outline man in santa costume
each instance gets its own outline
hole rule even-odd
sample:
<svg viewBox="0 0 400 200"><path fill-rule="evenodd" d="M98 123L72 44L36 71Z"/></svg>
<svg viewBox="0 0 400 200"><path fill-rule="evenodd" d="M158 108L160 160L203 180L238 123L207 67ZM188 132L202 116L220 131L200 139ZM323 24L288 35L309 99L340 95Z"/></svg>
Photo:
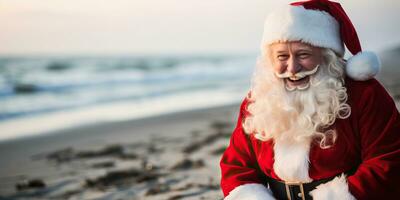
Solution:
<svg viewBox="0 0 400 200"><path fill-rule="evenodd" d="M312 0L293 3L269 15L266 19L260 57L253 77L251 90L241 106L238 122L220 164L222 173L221 186L226 200L307 199L321 200L372 199L400 199L400 117L393 100L379 82L373 78L379 71L379 60L373 52L362 52L359 40L354 27L339 3L323 0ZM344 45L354 56L347 60L343 59L345 51Z"/></svg>

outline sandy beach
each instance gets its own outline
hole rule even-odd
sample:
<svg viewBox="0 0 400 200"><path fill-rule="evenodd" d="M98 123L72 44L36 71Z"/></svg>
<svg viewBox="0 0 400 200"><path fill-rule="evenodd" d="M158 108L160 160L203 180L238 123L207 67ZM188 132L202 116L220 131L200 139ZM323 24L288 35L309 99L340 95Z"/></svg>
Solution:
<svg viewBox="0 0 400 200"><path fill-rule="evenodd" d="M166 199L170 200L181 199L222 199L219 183L220 177L219 160L222 153L226 147L236 120L239 104L203 109L170 114L144 119L86 126L41 136L1 142L0 147L1 154L0 181L0 199L150 199ZM391 92L395 98L399 109L399 96Z"/></svg>
<svg viewBox="0 0 400 200"><path fill-rule="evenodd" d="M114 123L94 125L67 130L53 134L4 142L0 143L1 156L0 181L0 199L172 199L222 199L222 194L219 187L219 160L222 153L228 144L228 140L236 120L239 104L177 113L150 118Z"/></svg>

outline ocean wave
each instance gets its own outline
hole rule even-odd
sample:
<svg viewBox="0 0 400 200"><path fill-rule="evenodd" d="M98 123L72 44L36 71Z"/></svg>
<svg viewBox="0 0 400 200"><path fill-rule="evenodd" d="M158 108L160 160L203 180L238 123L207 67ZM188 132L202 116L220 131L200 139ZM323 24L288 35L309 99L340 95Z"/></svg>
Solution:
<svg viewBox="0 0 400 200"><path fill-rule="evenodd" d="M95 105L129 100L133 102L143 99L161 98L169 96L213 89L230 89L245 88L249 85L248 81L255 58L250 56L219 56L195 56L189 57L178 56L174 57L92 57L37 58L0 58L0 121L15 118L31 115L40 115L46 113L90 106Z"/></svg>

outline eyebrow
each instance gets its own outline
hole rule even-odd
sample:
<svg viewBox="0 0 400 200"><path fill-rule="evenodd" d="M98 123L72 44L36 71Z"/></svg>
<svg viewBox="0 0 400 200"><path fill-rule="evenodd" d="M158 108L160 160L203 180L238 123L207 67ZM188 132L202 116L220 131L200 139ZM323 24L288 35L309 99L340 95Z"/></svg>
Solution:
<svg viewBox="0 0 400 200"><path fill-rule="evenodd" d="M296 52L300 52L303 51L312 52L313 50L312 48L308 47L303 47L298 49L297 48ZM288 50L279 50L274 53L278 54L283 54L288 53Z"/></svg>
<svg viewBox="0 0 400 200"><path fill-rule="evenodd" d="M285 50L282 50L275 52L279 54L281 53L285 53L289 52Z"/></svg>
<svg viewBox="0 0 400 200"><path fill-rule="evenodd" d="M296 51L313 51L313 49L309 48L301 48Z"/></svg>

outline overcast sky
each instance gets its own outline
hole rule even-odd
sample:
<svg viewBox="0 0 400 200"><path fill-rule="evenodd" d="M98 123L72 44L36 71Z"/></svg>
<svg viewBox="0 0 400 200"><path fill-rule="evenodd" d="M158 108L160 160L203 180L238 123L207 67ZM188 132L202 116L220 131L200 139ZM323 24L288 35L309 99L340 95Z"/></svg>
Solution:
<svg viewBox="0 0 400 200"><path fill-rule="evenodd" d="M164 54L189 53L257 53L262 32L264 18L275 6L293 1L280 0L136 0L0 0L0 54L6 55L15 54L25 55L34 54L144 54L160 53ZM364 49L379 51L388 47L400 45L400 0L343 0L340 1L356 27Z"/></svg>

